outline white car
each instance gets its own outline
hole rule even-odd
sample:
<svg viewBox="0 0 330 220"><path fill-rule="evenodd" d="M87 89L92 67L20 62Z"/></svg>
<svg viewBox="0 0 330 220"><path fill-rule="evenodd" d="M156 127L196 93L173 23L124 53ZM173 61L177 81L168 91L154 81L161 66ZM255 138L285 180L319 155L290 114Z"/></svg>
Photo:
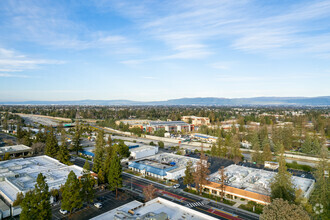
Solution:
<svg viewBox="0 0 330 220"><path fill-rule="evenodd" d="M69 211L65 210L60 209L59 212L64 215L66 215L68 212Z"/></svg>
<svg viewBox="0 0 330 220"><path fill-rule="evenodd" d="M175 188L175 189L180 187L180 184L176 184L172 187L174 188Z"/></svg>
<svg viewBox="0 0 330 220"><path fill-rule="evenodd" d="M98 202L93 204L95 205L94 206L99 209L102 208L102 203Z"/></svg>

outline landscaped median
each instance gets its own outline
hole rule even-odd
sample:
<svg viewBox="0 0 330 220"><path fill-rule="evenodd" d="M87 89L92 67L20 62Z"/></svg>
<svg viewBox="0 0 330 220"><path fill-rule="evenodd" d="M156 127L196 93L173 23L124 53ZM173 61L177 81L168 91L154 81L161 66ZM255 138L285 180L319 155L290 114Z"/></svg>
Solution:
<svg viewBox="0 0 330 220"><path fill-rule="evenodd" d="M261 214L263 210L264 206L260 204L256 203L252 201L248 201L248 203L246 205L242 204L237 208L239 208L252 212L257 214Z"/></svg>
<svg viewBox="0 0 330 220"><path fill-rule="evenodd" d="M232 206L235 204L236 204L236 202L229 200L228 200L224 198L222 202L221 199L221 198L217 196L211 194L205 193L203 192L201 196L197 191L193 189L185 188L184 191L190 193L200 196L205 197L203 198L211 199L217 202L221 202L220 201L225 204Z"/></svg>

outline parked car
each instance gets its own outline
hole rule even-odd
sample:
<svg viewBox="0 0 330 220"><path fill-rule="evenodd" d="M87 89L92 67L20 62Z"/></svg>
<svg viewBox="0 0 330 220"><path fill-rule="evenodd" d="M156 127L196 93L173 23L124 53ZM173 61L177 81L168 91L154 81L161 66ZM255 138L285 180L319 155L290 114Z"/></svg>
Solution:
<svg viewBox="0 0 330 220"><path fill-rule="evenodd" d="M69 211L65 210L60 209L59 212L64 215L66 215L68 212Z"/></svg>
<svg viewBox="0 0 330 220"><path fill-rule="evenodd" d="M174 188L175 188L175 189L180 187L180 184L176 184L172 187Z"/></svg>
<svg viewBox="0 0 330 220"><path fill-rule="evenodd" d="M98 202L93 204L95 205L94 206L99 209L102 208L102 203Z"/></svg>

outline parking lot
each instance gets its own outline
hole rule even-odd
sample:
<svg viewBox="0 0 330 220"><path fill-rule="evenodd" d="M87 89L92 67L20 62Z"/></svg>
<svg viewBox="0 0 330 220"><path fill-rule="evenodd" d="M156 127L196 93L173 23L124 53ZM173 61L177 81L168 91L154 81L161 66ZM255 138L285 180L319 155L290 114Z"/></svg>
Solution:
<svg viewBox="0 0 330 220"><path fill-rule="evenodd" d="M103 207L99 209L92 205L89 207L85 206L82 210L77 211L70 216L70 219L81 220L89 219L99 215L106 212L123 205L133 200L130 196L122 194L119 194L118 199L115 198L115 192L111 192L111 191L106 190L104 191L98 192L95 201L101 202ZM64 215L59 212L60 208L60 204L53 207L52 206L52 211L53 215L52 219L57 220L64 219L68 219L70 215Z"/></svg>
<svg viewBox="0 0 330 220"><path fill-rule="evenodd" d="M5 133L1 132L0 133L0 146L5 146L5 144L6 146L5 141L9 141L8 140L13 142L13 145L17 144L17 138Z"/></svg>

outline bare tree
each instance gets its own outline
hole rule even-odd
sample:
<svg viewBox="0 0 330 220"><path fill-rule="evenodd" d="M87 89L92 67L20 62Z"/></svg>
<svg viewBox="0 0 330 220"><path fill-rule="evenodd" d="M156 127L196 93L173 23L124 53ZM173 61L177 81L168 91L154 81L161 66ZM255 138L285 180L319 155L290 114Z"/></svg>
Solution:
<svg viewBox="0 0 330 220"><path fill-rule="evenodd" d="M207 178L209 173L210 173L209 168L210 164L208 162L208 158L204 153L203 149L203 145L202 144L200 160L196 163L196 168L194 174L194 178L195 186L200 195L202 194L203 186L204 184L205 186L208 182Z"/></svg>
<svg viewBox="0 0 330 220"><path fill-rule="evenodd" d="M143 188L143 192L145 199L146 202L152 200L154 197L155 199L155 194L157 189L151 184L149 184L149 185Z"/></svg>
<svg viewBox="0 0 330 220"><path fill-rule="evenodd" d="M224 166L221 166L221 169L219 169L220 179L220 187L221 201L223 201L225 194L225 181L227 178L227 177L224 172Z"/></svg>
<svg viewBox="0 0 330 220"><path fill-rule="evenodd" d="M32 144L32 147L31 145L33 155L40 155L44 153L45 149L45 143L39 142Z"/></svg>

